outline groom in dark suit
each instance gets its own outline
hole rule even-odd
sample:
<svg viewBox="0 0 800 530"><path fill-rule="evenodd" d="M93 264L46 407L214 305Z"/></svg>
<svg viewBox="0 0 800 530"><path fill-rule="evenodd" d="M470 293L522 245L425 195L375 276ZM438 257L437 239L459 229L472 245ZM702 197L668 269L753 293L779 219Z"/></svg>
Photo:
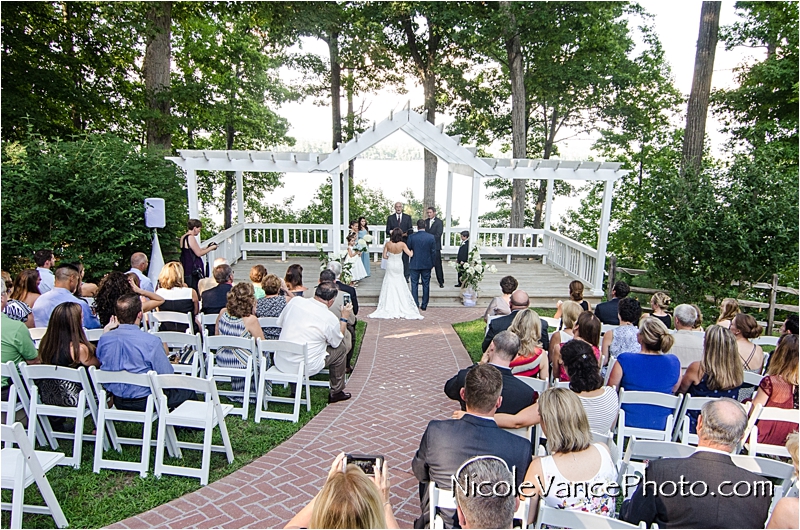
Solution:
<svg viewBox="0 0 800 530"><path fill-rule="evenodd" d="M394 204L395 213L387 217L386 230L387 237L391 235L392 230L395 228L400 228L403 233L403 242L407 242L407 237L413 230L411 217L407 214L403 213L403 207L402 203L398 202ZM404 276L407 282L409 279L409 257L404 253L402 253L402 258L404 270Z"/></svg>
<svg viewBox="0 0 800 530"><path fill-rule="evenodd" d="M427 213L426 232L430 233L436 240L436 255L434 259L434 267L438 283L440 288L444 288L444 278L442 266L441 252L443 228L443 223L436 215L436 211L434 207L427 207Z"/></svg>
<svg viewBox="0 0 800 530"><path fill-rule="evenodd" d="M415 303L423 312L427 308L429 297L431 270L434 265L434 261L436 254L436 242L434 236L425 231L425 221L421 219L417 222L418 231L408 236L407 247L414 252L409 264L412 292ZM421 276L423 288L422 304L418 300L418 285Z"/></svg>

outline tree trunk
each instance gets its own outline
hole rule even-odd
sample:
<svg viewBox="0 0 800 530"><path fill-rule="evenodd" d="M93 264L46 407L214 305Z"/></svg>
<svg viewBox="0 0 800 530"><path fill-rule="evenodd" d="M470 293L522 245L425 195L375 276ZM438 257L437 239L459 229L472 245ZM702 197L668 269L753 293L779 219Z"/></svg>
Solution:
<svg viewBox="0 0 800 530"><path fill-rule="evenodd" d="M715 51L718 39L719 21L721 2L712 2L704 1L701 10L701 18L692 85L687 108L687 119L682 152L681 168L680 172L682 176L688 171L696 174L701 168L705 130L715 55Z"/></svg>
<svg viewBox="0 0 800 530"><path fill-rule="evenodd" d="M346 86L347 111L348 140L354 138L356 133L355 128L354 101L354 80L352 70L349 69ZM353 205L354 191L354 166L355 158L348 161L348 178L349 182L348 191L348 196L349 204Z"/></svg>
<svg viewBox="0 0 800 530"><path fill-rule="evenodd" d="M331 92L332 128L332 148L334 151L343 140L342 133L341 102L341 66L339 57L338 36L338 32L332 32L327 40L330 58ZM343 194L340 194L340 210L344 216L344 201ZM343 186L343 175L340 171L337 178L340 180L340 186Z"/></svg>
<svg viewBox="0 0 800 530"><path fill-rule="evenodd" d="M501 1L499 5L509 22L507 37L505 44L507 53L511 88L512 120L512 152L513 158L521 159L527 158L526 141L526 111L524 77L524 66L520 40L516 25L516 20L510 8L510 1ZM510 224L511 228L524 228L526 195L526 179L514 179L512 186L511 215ZM513 244L518 244L518 237L512 237Z"/></svg>
<svg viewBox="0 0 800 530"><path fill-rule="evenodd" d="M229 229L232 225L232 210L233 190L235 186L235 172L231 171L227 171L225 174L224 201L224 229ZM228 150L232 150L235 136L235 128L230 124L226 126L226 147Z"/></svg>
<svg viewBox="0 0 800 530"><path fill-rule="evenodd" d="M436 176L438 159L436 155L425 149L424 156L424 181L423 208L431 207L435 207L435 192ZM436 89L436 81L435 74L429 68L423 80L424 94L424 103L426 114L426 120L435 125L436 109L436 103L435 99Z"/></svg>
<svg viewBox="0 0 800 530"><path fill-rule="evenodd" d="M171 135L168 123L170 112L170 99L169 95L170 81L171 39L171 1L164 1L151 3L146 15L149 25L149 32L144 61L145 86L148 99L148 107L153 115L146 120L147 147L171 150Z"/></svg>
<svg viewBox="0 0 800 530"><path fill-rule="evenodd" d="M546 131L544 148L543 159L549 159L552 153L559 115L554 108L550 118L550 122ZM539 184L534 214L533 229L540 229L542 226L542 217L546 196L547 182L542 179Z"/></svg>

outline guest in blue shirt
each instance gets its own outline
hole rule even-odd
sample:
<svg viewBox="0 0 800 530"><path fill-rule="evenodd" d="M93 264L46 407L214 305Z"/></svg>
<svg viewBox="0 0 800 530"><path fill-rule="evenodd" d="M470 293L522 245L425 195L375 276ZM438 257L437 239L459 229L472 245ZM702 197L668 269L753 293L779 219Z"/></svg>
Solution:
<svg viewBox="0 0 800 530"><path fill-rule="evenodd" d="M45 293L36 300L33 307L34 321L38 327L47 327L54 308L60 304L66 302L78 303L81 307L83 313L82 317L83 327L89 329L94 329L102 327L98 318L93 314L89 305L85 300L75 297L73 293L80 282L80 273L73 265L60 265L55 274L55 281L53 289Z"/></svg>
<svg viewBox="0 0 800 530"><path fill-rule="evenodd" d="M97 355L103 371L125 371L136 374L144 374L151 370L161 374L173 374L174 370L167 356L165 348L159 338L140 329L140 324L142 317L142 301L136 293L128 293L119 297L116 303L116 318L120 324L117 328L102 335L97 346ZM141 411L145 411L147 396L151 393L149 388L119 383L104 384L107 391L114 395L114 404L119 409ZM166 389L168 408L172 410L188 399L197 399L194 391L183 389Z"/></svg>

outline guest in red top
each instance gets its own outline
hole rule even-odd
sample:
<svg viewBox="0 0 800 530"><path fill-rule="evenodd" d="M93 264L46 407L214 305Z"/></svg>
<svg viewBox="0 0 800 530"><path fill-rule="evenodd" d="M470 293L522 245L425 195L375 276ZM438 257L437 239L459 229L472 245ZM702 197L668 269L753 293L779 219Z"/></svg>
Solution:
<svg viewBox="0 0 800 530"><path fill-rule="evenodd" d="M509 365L514 375L521 376L535 377L546 381L549 377L548 355L543 355L544 351L541 344L541 321L539 316L535 311L530 310L518 312L508 330L518 336L520 340L520 348L518 354Z"/></svg>
<svg viewBox="0 0 800 530"><path fill-rule="evenodd" d="M600 362L601 354L598 344L600 343L601 323L599 319L592 313L588 311L584 311L579 316L573 329L573 340L581 340L588 343L592 346L592 351ZM559 372L558 377L560 381L570 381L569 377L560 356L560 351L557 360L554 355L553 366L559 366Z"/></svg>
<svg viewBox="0 0 800 530"><path fill-rule="evenodd" d="M794 335L786 335L781 340L771 359L767 377L763 378L753 400L753 410L758 403L765 407L773 407L785 409L798 409L798 337ZM796 428L796 424L785 422L764 420L758 422L758 442L773 445L785 445L787 436Z"/></svg>

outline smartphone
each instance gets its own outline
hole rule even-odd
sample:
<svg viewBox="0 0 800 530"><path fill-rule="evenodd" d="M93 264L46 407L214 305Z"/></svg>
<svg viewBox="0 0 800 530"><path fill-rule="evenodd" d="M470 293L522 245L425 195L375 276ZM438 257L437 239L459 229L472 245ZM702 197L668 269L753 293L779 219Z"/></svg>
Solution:
<svg viewBox="0 0 800 530"><path fill-rule="evenodd" d="M343 465L345 470L348 464L352 464L356 465L367 475L374 476L376 467L378 468L382 468L384 460L383 455L370 455L346 454Z"/></svg>
<svg viewBox="0 0 800 530"><path fill-rule="evenodd" d="M346 293L344 293L343 296L343 304L346 305L350 304L351 302L351 298L350 294Z"/></svg>

